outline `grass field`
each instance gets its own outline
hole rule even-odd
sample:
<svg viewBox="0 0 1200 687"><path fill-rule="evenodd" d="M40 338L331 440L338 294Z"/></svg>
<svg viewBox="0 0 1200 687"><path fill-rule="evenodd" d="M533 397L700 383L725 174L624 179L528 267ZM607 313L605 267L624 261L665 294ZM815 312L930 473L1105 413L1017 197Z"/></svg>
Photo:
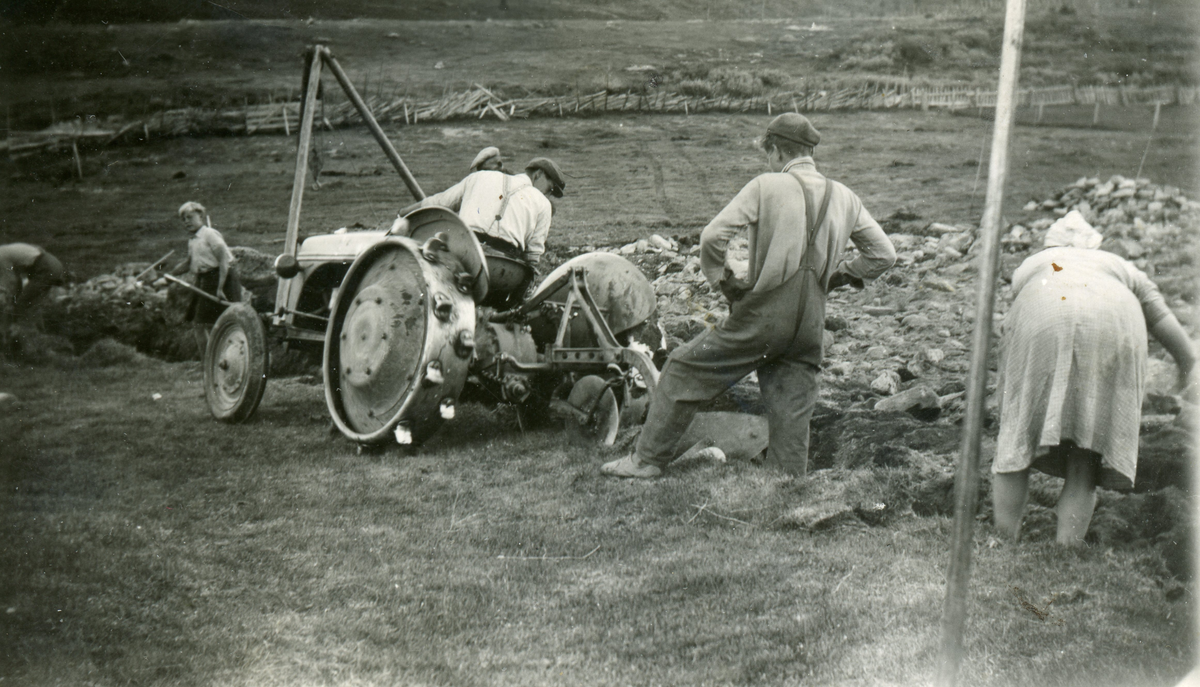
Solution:
<svg viewBox="0 0 1200 687"><path fill-rule="evenodd" d="M162 23L0 26L1 104L5 107L7 125L21 131L76 117L122 115L132 120L158 110L189 106L222 107L298 97L303 47L317 42L330 46L360 88L369 93L438 96L482 84L504 95L590 93L607 88L614 92L708 88L742 97L766 90L803 90L807 84L841 80L883 79L996 86L1003 14L971 14L808 16L782 13L767 21L715 21L680 15L661 21L588 20L549 14L534 18L490 21L276 20ZM1200 14L1192 6L1160 3L1157 15L1126 7L1095 15L1065 15L1036 4L1029 11L1021 74L1022 86L1085 84L1122 85L1195 83L1200 77L1196 36Z"/></svg>
<svg viewBox="0 0 1200 687"><path fill-rule="evenodd" d="M466 405L452 432L443 432L416 457L392 451L356 455L352 445L328 434L320 386L302 378L273 381L255 421L231 428L211 421L201 399L197 365L149 362L103 368L3 368L5 388L25 401L0 419L5 446L2 479L6 526L0 536L7 568L0 585L0 675L6 684L185 685L508 685L745 684L908 685L928 683L934 669L950 519L907 515L877 528L858 523L814 532L795 526L795 512L844 487L868 504L899 496L887 470L817 473L804 483L760 472L746 464L687 463L652 485L605 480L595 469L607 455L570 446L553 429L522 435L505 415ZM1156 554L1134 547L1063 552L1047 541L997 546L984 527L977 538L964 685L1172 685L1190 666L1187 592L1165 578ZM1020 601L1049 614L1041 620Z"/></svg>
<svg viewBox="0 0 1200 687"><path fill-rule="evenodd" d="M700 116L639 116L402 127L388 132L427 193L456 183L476 152L487 144L499 144L513 167L541 154L556 159L568 175L567 195L559 204L549 249L621 243L654 233L692 236L754 175L766 170L760 153L752 144L769 118L763 115L708 115ZM151 261L172 249L183 251L186 237L174 219L174 210L188 198L201 201L231 243L277 253L283 234L295 160L294 141L278 135L246 138L153 140L147 145L111 149L87 159L89 175L82 181L40 182L12 167L0 180L0 242L23 239L43 244L86 278L125 261ZM813 115L824 137L816 158L823 171L855 188L873 214L882 221L902 208L927 221L976 224L983 207L991 123L975 118L909 111L896 113L838 113ZM1126 117L1128 130L1020 126L1015 131L1005 213L1016 222L1026 201L1041 198L1083 176L1134 175L1149 140L1133 123L1149 126L1153 111L1137 108L1111 108L1104 117ZM321 190L306 192L302 232L321 233L358 222L366 226L386 225L411 198L366 131L352 129L318 134L326 165ZM1176 185L1198 195L1196 110L1166 107L1142 172L1157 183ZM39 169L40 178L70 177L74 164L68 156Z"/></svg>

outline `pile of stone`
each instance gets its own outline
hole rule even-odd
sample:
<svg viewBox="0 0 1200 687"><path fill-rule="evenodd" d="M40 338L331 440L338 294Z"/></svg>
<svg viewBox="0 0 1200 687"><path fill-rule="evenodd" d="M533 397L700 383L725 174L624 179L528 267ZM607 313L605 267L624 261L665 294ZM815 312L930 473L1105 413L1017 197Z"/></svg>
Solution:
<svg viewBox="0 0 1200 687"><path fill-rule="evenodd" d="M708 284L700 268L699 245L684 237L670 238L656 234L621 246L595 248L595 250L619 254L636 264L651 281L656 294L658 322L667 334L669 350L719 321L728 311L722 294ZM748 253L745 239L732 241L729 248L730 261L744 265Z"/></svg>
<svg viewBox="0 0 1200 687"><path fill-rule="evenodd" d="M134 347L140 352L169 360L194 359L198 356L193 335L183 318L189 295L182 287L172 285L158 270L147 270L149 263L130 263L117 267L113 272L96 276L84 282L56 289L42 308L42 317L47 333L68 339L76 351L84 351L98 341L109 339ZM252 302L258 307L271 307L271 300L264 300L264 295L274 287L275 278L269 257L250 248L232 247L243 284L252 295Z"/></svg>
<svg viewBox="0 0 1200 687"><path fill-rule="evenodd" d="M1157 275L1159 266L1177 264L1194 250L1194 234L1183 227L1194 227L1200 214L1200 204L1187 198L1176 186L1154 184L1147 178L1132 179L1114 175L1103 183L1098 177L1082 178L1042 201L1031 201L1025 207L1026 211L1048 212L1053 216L1040 218L1030 223L1028 228L1020 224L1013 225L1002 240L1010 251L1018 252L1039 246L1045 231L1054 220L1072 210L1078 210L1105 238L1101 248L1126 258L1158 281L1161 289L1169 295L1195 298L1193 270L1188 269L1187 274Z"/></svg>
<svg viewBox="0 0 1200 687"><path fill-rule="evenodd" d="M1084 177L1042 201L1030 201L1024 208L1026 212L1040 210L1049 211L1061 217L1071 210L1079 210L1090 223L1106 225L1117 223L1130 222L1136 217L1148 222L1171 222L1177 220L1181 211L1193 206L1177 187L1156 185L1146 178L1130 179L1117 174L1102 183L1098 177Z"/></svg>
<svg viewBox="0 0 1200 687"><path fill-rule="evenodd" d="M975 226L906 221L888 224L896 231L889 236L898 253L896 266L864 291L841 289L831 294L826 312L826 388L840 399L860 407L908 413L923 419L952 416L962 410L963 382L969 363L977 256L982 248ZM1103 247L1132 260L1140 268L1155 276L1155 265L1179 258L1182 242L1191 241L1194 233L1182 227L1196 225L1198 207L1175 188L1114 176L1107 182L1084 178L1052 195L1052 200L1030 204L1032 214L1002 231L1001 278L1007 282L1016 266L1040 246L1046 230L1058 217L1073 209L1081 211L1106 237ZM601 249L627 256L650 278L658 299L658 316L670 349L720 321L728 312L728 302L703 278L695 237L655 235L622 245ZM999 335L1012 293L1002 283L995 306L993 335ZM729 254L736 273L747 257L745 239L731 241ZM1164 293L1177 295L1172 279L1192 281L1190 269L1186 276L1156 275ZM751 407L749 398L737 398L742 407Z"/></svg>

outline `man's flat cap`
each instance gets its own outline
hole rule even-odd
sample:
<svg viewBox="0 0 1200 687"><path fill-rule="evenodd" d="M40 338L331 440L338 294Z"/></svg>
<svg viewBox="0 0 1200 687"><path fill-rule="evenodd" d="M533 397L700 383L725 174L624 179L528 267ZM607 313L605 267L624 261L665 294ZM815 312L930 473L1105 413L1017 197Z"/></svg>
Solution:
<svg viewBox="0 0 1200 687"><path fill-rule="evenodd" d="M820 133L805 116L795 113L784 113L774 118L767 127L767 133L776 135L787 140L804 145L815 147L820 141Z"/></svg>
<svg viewBox="0 0 1200 687"><path fill-rule="evenodd" d="M500 152L498 148L493 146L489 146L481 150L474 158L470 166L470 172L478 171L482 164L493 158L500 157Z"/></svg>
<svg viewBox="0 0 1200 687"><path fill-rule="evenodd" d="M525 172L529 173L535 170L541 170L546 176L552 184L551 194L560 199L563 195L563 190L565 186L565 179L559 167L551 160L547 158L535 158L525 165Z"/></svg>

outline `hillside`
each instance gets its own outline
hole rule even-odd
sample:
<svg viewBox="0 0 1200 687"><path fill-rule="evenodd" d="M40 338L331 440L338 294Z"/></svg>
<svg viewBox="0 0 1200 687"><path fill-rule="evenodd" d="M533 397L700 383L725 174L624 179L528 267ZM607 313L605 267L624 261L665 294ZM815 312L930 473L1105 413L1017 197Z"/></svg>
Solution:
<svg viewBox="0 0 1200 687"><path fill-rule="evenodd" d="M763 21L639 21L552 19L499 21L273 20L116 24L0 25L0 60L5 86L0 96L13 130L38 129L65 119L122 115L135 118L154 111L183 107L219 108L235 104L276 102L297 97L304 46L319 42L330 46L362 90L369 93L437 96L481 84L506 96L666 90L673 92L743 96L805 88L808 84L844 81L899 81L907 83L955 83L994 88L1003 26L997 12L971 16L954 14L864 19L824 17L814 21L796 17ZM1097 16L1032 9L1028 20L1021 74L1022 86L1191 84L1197 81L1198 36L1189 13L1167 7L1155 17L1136 10Z"/></svg>

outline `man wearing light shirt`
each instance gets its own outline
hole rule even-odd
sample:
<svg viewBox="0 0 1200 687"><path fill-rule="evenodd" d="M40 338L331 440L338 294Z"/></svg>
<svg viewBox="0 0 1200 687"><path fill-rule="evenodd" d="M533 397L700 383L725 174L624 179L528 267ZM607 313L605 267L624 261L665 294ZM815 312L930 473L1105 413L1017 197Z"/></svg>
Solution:
<svg viewBox="0 0 1200 687"><path fill-rule="evenodd" d="M565 181L557 165L547 158L537 158L527 163L524 174L510 175L499 171L487 170L474 172L455 185L401 210L401 216L421 207L440 206L457 211L461 220L487 244L533 265L537 264L545 251L545 243L549 232L553 210L549 196L562 198Z"/></svg>
<svg viewBox="0 0 1200 687"><path fill-rule="evenodd" d="M852 191L818 173L811 155L821 136L808 119L792 112L772 119L761 142L771 171L750 181L701 233L701 268L710 284L731 300L729 317L671 353L652 397L646 422L633 454L602 466L603 474L631 478L656 478L674 457L674 447L701 406L755 370L767 410L770 440L763 462L790 474L806 475L810 419L816 402L823 341L825 301L828 291L848 284L860 288L895 263L895 251L889 239ZM725 262L728 240L745 228L751 248L747 276L735 276ZM851 261L841 259L848 240L854 243L860 254Z"/></svg>

